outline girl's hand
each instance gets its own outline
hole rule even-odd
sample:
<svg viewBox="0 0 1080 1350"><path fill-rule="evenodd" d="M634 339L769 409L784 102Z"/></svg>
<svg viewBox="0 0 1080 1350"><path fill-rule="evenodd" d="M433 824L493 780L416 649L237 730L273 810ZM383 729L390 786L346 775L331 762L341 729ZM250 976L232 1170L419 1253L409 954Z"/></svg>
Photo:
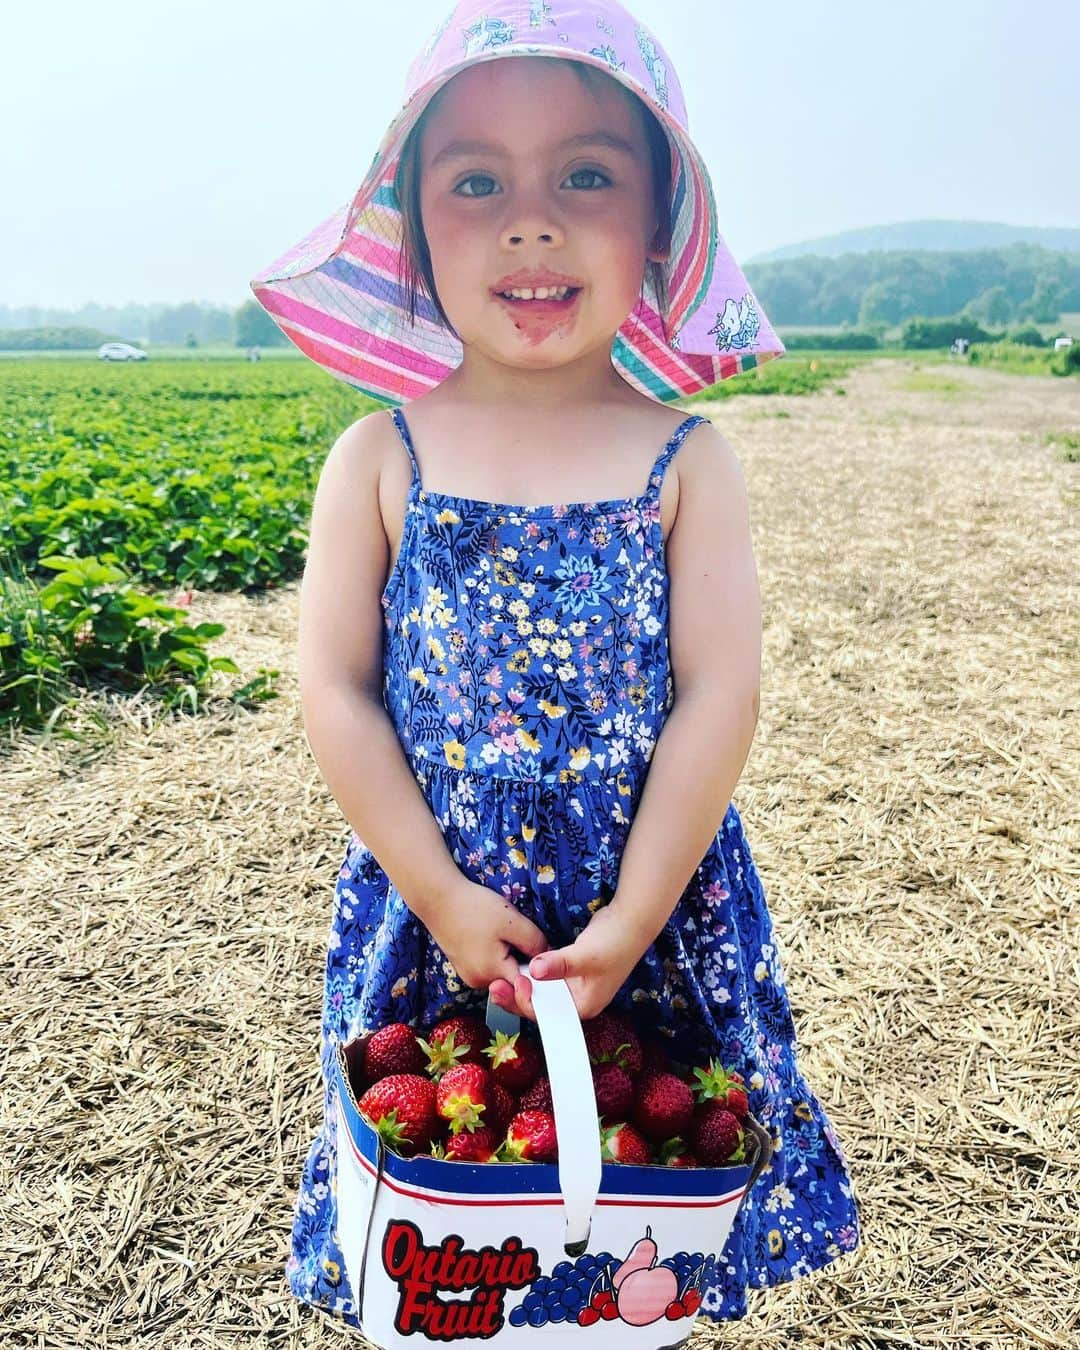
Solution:
<svg viewBox="0 0 1080 1350"><path fill-rule="evenodd" d="M486 989L499 978L503 984L518 976L518 960L549 950L550 945L543 932L504 897L487 886L475 883L463 876L445 892L436 910L418 917L449 960L462 982L471 988ZM502 1005L512 1012L520 1011L511 1001Z"/></svg>
<svg viewBox="0 0 1080 1350"><path fill-rule="evenodd" d="M643 947L632 930L628 930L620 914L610 904L597 911L579 937L568 946L533 957L529 967L530 975L536 979L564 978L571 991L579 1017L585 1022L606 1008L647 949L647 944ZM516 971L513 977L496 979L489 988L494 1001L503 1007L535 1020L530 980Z"/></svg>

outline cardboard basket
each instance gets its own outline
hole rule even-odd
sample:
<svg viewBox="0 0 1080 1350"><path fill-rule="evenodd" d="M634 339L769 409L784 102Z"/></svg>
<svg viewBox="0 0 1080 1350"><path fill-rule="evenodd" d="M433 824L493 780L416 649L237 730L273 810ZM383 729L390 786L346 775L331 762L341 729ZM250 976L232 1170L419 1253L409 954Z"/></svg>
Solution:
<svg viewBox="0 0 1080 1350"><path fill-rule="evenodd" d="M399 1350L425 1343L475 1340L522 1347L541 1341L547 1347L573 1344L583 1350L670 1350L687 1342L698 1314L680 1306L688 1290L699 1286L706 1259L720 1258L742 1200L772 1155L772 1137L751 1115L744 1121L751 1161L722 1167L681 1168L602 1163L595 1094L581 1022L565 980L532 980L532 1000L551 1084L559 1157L557 1163L467 1163L419 1155L406 1159L393 1152L359 1112L350 1081L350 1065L358 1069L367 1033L338 1048L335 1064L337 1128L337 1235L363 1334L382 1350ZM516 1031L521 1020L488 1000L486 1019L490 1028ZM600 1293L598 1316L577 1320Z"/></svg>

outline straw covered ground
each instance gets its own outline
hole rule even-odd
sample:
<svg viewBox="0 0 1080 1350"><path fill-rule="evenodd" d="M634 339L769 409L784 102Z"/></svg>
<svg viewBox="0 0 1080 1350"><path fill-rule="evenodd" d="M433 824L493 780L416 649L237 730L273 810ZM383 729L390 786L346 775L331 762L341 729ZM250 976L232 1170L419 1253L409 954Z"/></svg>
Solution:
<svg viewBox="0 0 1080 1350"><path fill-rule="evenodd" d="M1076 574L1080 465L1065 463L1045 433L1080 430L1080 389L1072 382L890 360L855 368L838 395L733 399L701 406L732 438L748 479L765 620L761 720L736 796L776 923L805 1073L829 1111L852 1166L863 1221L860 1250L796 1283L751 1293L750 1316L737 1325L699 1327L693 1347L1011 1347L1080 1345L1080 1221L1076 1194L1080 1112L1076 693L1080 684ZM5 1347L324 1347L365 1344L289 1296L283 1273L296 1181L321 1108L318 1049L324 953L334 879L349 832L304 740L296 683L297 586L264 601L196 594L194 614L229 625L220 643L250 676L259 664L281 669L281 698L258 709L159 721L141 700L92 700L106 721L95 730L87 699L77 712L84 742L16 740L3 751L8 808L0 828L3 1059L0 1086L0 1339Z"/></svg>

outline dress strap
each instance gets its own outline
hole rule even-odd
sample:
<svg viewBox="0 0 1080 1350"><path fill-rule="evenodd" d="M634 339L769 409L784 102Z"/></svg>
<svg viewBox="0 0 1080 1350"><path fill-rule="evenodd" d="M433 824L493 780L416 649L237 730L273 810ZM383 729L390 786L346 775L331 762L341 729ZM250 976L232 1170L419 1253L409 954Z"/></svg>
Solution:
<svg viewBox="0 0 1080 1350"><path fill-rule="evenodd" d="M393 407L389 411L410 459L412 471L412 477L409 490L410 495L416 490L420 490L420 474L410 433L403 413L400 407Z"/></svg>
<svg viewBox="0 0 1080 1350"><path fill-rule="evenodd" d="M678 426L660 452L653 466L646 495L658 499L667 466L691 430L700 423L710 421L710 419L701 415L690 415Z"/></svg>

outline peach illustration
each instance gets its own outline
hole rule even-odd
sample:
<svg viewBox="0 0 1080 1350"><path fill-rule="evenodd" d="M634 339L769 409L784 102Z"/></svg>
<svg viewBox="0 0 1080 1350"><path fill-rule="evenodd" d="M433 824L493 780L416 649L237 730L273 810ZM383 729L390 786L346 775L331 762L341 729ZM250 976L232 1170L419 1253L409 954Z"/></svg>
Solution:
<svg viewBox="0 0 1080 1350"><path fill-rule="evenodd" d="M674 1271L665 1266L658 1266L651 1269L638 1269L626 1275L619 1288L617 1304L620 1317L629 1324L638 1326L650 1323L664 1316L670 1303L678 1298L678 1281Z"/></svg>

